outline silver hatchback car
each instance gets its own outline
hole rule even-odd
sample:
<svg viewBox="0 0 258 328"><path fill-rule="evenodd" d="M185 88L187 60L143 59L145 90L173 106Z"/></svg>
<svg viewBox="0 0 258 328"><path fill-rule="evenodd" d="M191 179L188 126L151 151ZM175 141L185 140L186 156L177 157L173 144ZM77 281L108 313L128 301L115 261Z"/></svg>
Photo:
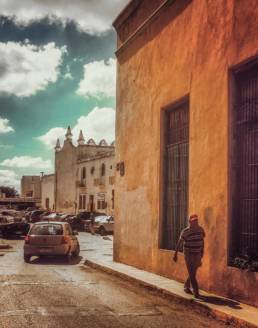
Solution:
<svg viewBox="0 0 258 328"><path fill-rule="evenodd" d="M77 232L73 232L69 223L65 222L39 222L34 224L33 224L28 233L25 237L24 250L24 261L28 263L32 256L66 256L68 262L72 256L78 256L80 252L80 246L78 240L76 236Z"/></svg>

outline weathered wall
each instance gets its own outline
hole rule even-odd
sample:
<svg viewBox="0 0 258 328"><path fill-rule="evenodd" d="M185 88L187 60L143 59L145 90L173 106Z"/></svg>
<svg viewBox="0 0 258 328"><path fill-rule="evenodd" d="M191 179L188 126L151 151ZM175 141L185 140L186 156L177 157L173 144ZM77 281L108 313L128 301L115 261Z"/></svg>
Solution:
<svg viewBox="0 0 258 328"><path fill-rule="evenodd" d="M86 160L81 160L78 164L77 176L77 180L85 183L85 187L77 186L77 204L79 204L79 198L80 194L86 194L86 210L90 210L89 205L89 196L92 195L94 196L95 211L102 212L109 215L114 215L114 210L112 207L112 191L114 188L115 162L115 157L113 152L113 155L98 157ZM104 209L98 209L97 205L97 201L104 198L108 206ZM100 173L102 164L105 164L106 172L103 178ZM86 179L83 181L81 180L83 166L86 168ZM92 168L94 168L94 173L90 173L93 171ZM77 211L80 211L79 207Z"/></svg>
<svg viewBox="0 0 258 328"><path fill-rule="evenodd" d="M41 180L41 207L45 209L47 209L46 206L46 200L48 197L49 201L49 208L50 210L54 210L55 201L54 196L54 191L55 185L54 187L55 179L55 175L53 174L49 175L44 175Z"/></svg>
<svg viewBox="0 0 258 328"><path fill-rule="evenodd" d="M65 140L63 148L55 154L55 174L56 178L55 185L55 197L56 211L74 214L76 211L76 163L77 159L76 148L70 140Z"/></svg>
<svg viewBox="0 0 258 328"><path fill-rule="evenodd" d="M29 195L29 193L32 193L32 197L35 198L40 198L41 196L41 180L40 176L22 176L21 183L21 197L25 197Z"/></svg>
<svg viewBox="0 0 258 328"><path fill-rule="evenodd" d="M258 8L256 0L237 1L229 0L194 0L192 1L175 1L175 4L168 6L137 37L118 53L116 136L116 162L125 161L125 177L116 176L116 218L114 250L115 260L126 263L182 281L186 275L182 256L177 265L171 261L172 252L159 249L159 236L162 217L161 209L162 199L162 163L161 112L165 105L172 104L184 96L189 95L190 103L189 212L197 212L200 216L200 221L207 233L204 262L199 274L200 285L204 289L241 300L258 306L258 273L244 272L227 265L229 217L229 141L230 96L229 87L229 68L253 56L258 55L258 43L253 40L258 40ZM121 25L118 32L123 33Z"/></svg>

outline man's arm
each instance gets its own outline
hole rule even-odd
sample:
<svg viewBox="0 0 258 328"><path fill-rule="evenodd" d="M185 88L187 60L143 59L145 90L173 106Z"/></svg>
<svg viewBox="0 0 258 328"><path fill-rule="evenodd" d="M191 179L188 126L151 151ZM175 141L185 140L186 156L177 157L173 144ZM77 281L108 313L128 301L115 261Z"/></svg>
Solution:
<svg viewBox="0 0 258 328"><path fill-rule="evenodd" d="M177 243L175 251L173 258L173 259L176 263L178 258L177 256L178 252L181 247L181 245L183 241L184 240L180 237Z"/></svg>

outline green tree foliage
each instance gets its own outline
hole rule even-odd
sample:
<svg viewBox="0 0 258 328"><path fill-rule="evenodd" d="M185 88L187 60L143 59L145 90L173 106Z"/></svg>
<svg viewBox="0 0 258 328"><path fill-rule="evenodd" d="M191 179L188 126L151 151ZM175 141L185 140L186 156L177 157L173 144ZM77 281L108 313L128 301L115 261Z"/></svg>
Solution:
<svg viewBox="0 0 258 328"><path fill-rule="evenodd" d="M6 186L0 186L0 191L3 193L5 193L5 195L7 198L16 197L18 196L18 192L15 188Z"/></svg>

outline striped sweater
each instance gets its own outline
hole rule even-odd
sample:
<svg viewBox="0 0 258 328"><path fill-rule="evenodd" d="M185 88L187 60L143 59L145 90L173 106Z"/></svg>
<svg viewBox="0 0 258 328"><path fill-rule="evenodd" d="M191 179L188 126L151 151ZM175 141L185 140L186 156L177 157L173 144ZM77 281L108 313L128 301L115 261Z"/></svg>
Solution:
<svg viewBox="0 0 258 328"><path fill-rule="evenodd" d="M203 251L204 243L205 232L201 226L198 226L194 227L188 227L181 231L180 239L183 240L184 253L186 251L191 252L198 253Z"/></svg>

